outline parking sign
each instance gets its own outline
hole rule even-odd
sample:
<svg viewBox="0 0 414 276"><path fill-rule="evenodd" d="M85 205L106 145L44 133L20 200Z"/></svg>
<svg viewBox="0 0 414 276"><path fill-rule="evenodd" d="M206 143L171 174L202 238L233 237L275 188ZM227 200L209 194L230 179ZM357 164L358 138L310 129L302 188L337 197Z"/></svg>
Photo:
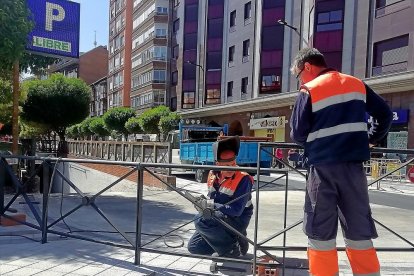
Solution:
<svg viewBox="0 0 414 276"><path fill-rule="evenodd" d="M28 37L28 42L26 46L27 50L35 53L75 58L79 58L79 39L80 17L80 5L81 4L65 0L27 0L27 4L32 14L32 19L35 25Z"/></svg>

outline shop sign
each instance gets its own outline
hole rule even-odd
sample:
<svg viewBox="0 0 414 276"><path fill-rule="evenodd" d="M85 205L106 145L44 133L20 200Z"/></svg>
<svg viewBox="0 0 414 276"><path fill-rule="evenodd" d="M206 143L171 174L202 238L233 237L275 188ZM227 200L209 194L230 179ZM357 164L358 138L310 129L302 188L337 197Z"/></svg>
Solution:
<svg viewBox="0 0 414 276"><path fill-rule="evenodd" d="M29 9L30 9L34 23L34 28L28 36L28 41L26 45L27 50L35 53L61 57L79 58L79 39L80 17L80 4L71 1L57 0L26 0Z"/></svg>
<svg viewBox="0 0 414 276"><path fill-rule="evenodd" d="M250 119L250 128L251 130L260 129L272 129L277 128L284 127L286 122L285 116L281 116L281 117L259 118L261 119Z"/></svg>
<svg viewBox="0 0 414 276"><path fill-rule="evenodd" d="M398 109L392 111L393 115L392 125L393 124L399 124L408 123L409 118L408 113L409 115L409 110L407 109ZM377 123L376 119L374 123L373 118L373 117L366 114L367 121L370 125L377 124Z"/></svg>
<svg viewBox="0 0 414 276"><path fill-rule="evenodd" d="M393 113L393 123L397 124L406 123L408 122L408 116L409 110L407 109L397 109L392 111Z"/></svg>

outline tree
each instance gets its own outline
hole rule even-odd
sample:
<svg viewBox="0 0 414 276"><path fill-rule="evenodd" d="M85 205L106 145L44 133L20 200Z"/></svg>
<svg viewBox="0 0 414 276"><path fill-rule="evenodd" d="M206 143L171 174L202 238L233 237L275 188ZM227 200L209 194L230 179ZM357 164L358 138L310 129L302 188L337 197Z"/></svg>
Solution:
<svg viewBox="0 0 414 276"><path fill-rule="evenodd" d="M171 112L168 107L162 105L145 111L138 117L140 126L146 134L160 134L160 131L158 126L159 124L160 119L165 116L168 116Z"/></svg>
<svg viewBox="0 0 414 276"><path fill-rule="evenodd" d="M27 90L27 99L23 106L23 110L22 117L27 121L47 125L50 129L58 134L61 141L65 141L65 136L66 128L71 125L80 122L89 115L90 89L86 83L79 79L67 78L60 74L52 74L49 79L43 80L35 80L24 83Z"/></svg>
<svg viewBox="0 0 414 276"><path fill-rule="evenodd" d="M93 120L94 119L90 117L88 118L87 118L80 123L80 131L83 135L87 136L91 136L95 133L90 129L90 125Z"/></svg>
<svg viewBox="0 0 414 276"><path fill-rule="evenodd" d="M66 136L69 138L76 139L74 138L78 138L80 137L79 130L80 124L77 124L73 125L67 128L66 132Z"/></svg>
<svg viewBox="0 0 414 276"><path fill-rule="evenodd" d="M28 34L33 29L33 23L29 20L30 16L30 12L26 4L26 0L2 0L0 8L0 31L1 35L0 44L0 68L3 73L11 72L13 64L22 57L24 52Z"/></svg>
<svg viewBox="0 0 414 276"><path fill-rule="evenodd" d="M12 88L10 83L11 82L0 79L0 123L5 124L10 124L11 126L12 116L12 99L13 101Z"/></svg>
<svg viewBox="0 0 414 276"><path fill-rule="evenodd" d="M158 125L160 133L161 133L165 136L169 132L176 129L178 126L181 119L181 117L178 113L174 112L171 112L169 115L162 117L161 118Z"/></svg>
<svg viewBox="0 0 414 276"><path fill-rule="evenodd" d="M131 135L132 134L138 134L143 133L143 131L139 124L139 118L137 117L132 117L126 122L125 127Z"/></svg>
<svg viewBox="0 0 414 276"><path fill-rule="evenodd" d="M94 117L92 121L91 121L89 125L89 129L96 135L99 137L104 138L105 136L109 136L110 134L109 130L107 129L103 119L102 117Z"/></svg>
<svg viewBox="0 0 414 276"><path fill-rule="evenodd" d="M136 112L133 109L125 107L118 107L111 109L108 111L103 115L103 119L108 130L111 131L115 131L120 134L123 134L127 141L128 131L125 127L126 122L131 118L136 116Z"/></svg>

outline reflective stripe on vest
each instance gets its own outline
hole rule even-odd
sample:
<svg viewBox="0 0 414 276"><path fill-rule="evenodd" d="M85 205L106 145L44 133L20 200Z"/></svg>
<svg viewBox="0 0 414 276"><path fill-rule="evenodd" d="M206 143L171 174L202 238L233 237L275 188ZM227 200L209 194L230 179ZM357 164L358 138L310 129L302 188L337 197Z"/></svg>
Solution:
<svg viewBox="0 0 414 276"><path fill-rule="evenodd" d="M350 92L345 94L335 95L327 98L314 103L312 107L313 112L316 112L326 107L336 104L348 102L354 100L360 100L364 102L366 102L366 95L360 92Z"/></svg>
<svg viewBox="0 0 414 276"><path fill-rule="evenodd" d="M307 142L311 142L317 139L343 133L357 132L362 131L362 132L366 132L368 131L367 126L367 124L363 122L359 122L361 123L350 123L337 125L333 127L326 128L320 129L309 134L307 140Z"/></svg>

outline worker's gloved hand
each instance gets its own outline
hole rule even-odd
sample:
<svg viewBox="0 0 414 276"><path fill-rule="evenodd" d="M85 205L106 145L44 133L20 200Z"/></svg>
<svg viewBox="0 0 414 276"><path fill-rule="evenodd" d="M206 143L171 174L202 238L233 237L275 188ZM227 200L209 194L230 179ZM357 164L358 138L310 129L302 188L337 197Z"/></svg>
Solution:
<svg viewBox="0 0 414 276"><path fill-rule="evenodd" d="M203 195L201 195L195 199L195 204L193 204L194 208L201 214L202 214L203 208L202 210L200 201L207 198Z"/></svg>
<svg viewBox="0 0 414 276"><path fill-rule="evenodd" d="M203 198L198 201L199 204L203 210L208 209L209 209L213 210L214 208L214 201L213 199L209 199Z"/></svg>

